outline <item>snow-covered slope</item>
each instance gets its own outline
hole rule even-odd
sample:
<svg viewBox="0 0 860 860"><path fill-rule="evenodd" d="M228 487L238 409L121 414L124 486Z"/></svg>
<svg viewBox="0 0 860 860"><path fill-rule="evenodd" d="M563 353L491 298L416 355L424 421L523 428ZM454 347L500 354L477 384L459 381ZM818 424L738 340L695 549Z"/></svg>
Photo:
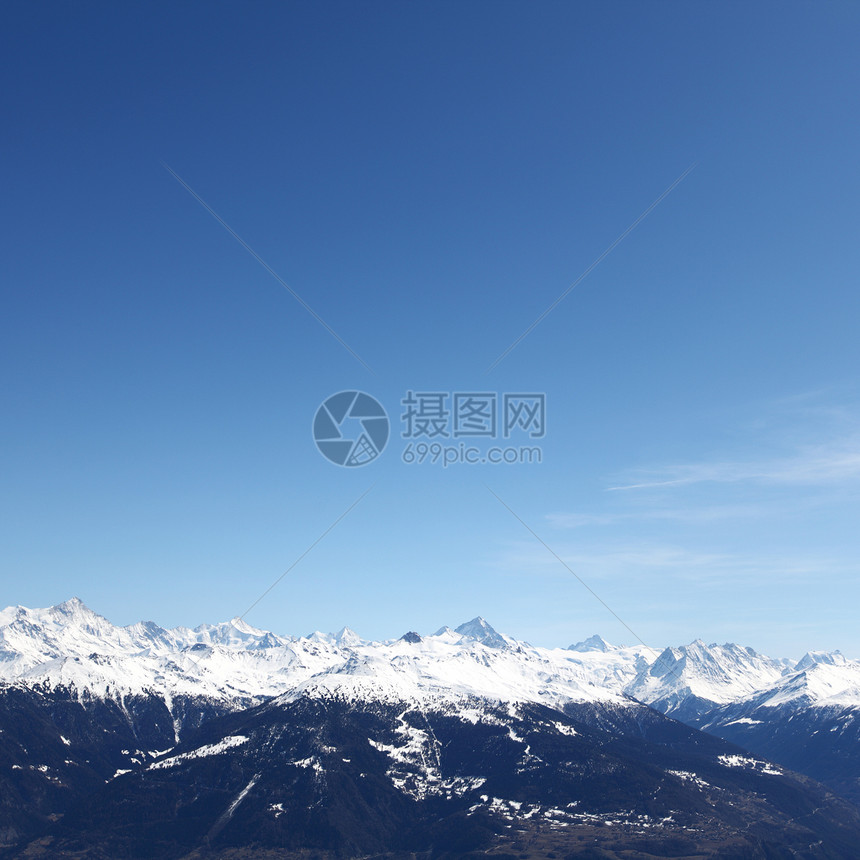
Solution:
<svg viewBox="0 0 860 860"><path fill-rule="evenodd" d="M792 661L773 659L759 654L752 649L730 644L708 646L699 639L689 645L678 648L666 648L650 666L643 667L636 677L626 688L630 695L680 719L686 719L693 713L710 707L743 698L773 683L789 670Z"/></svg>
<svg viewBox="0 0 860 860"><path fill-rule="evenodd" d="M166 629L149 621L118 628L75 598L48 609L8 608L0 612L0 682L61 687L107 697L154 693L168 700L174 696L199 696L240 708L273 696L309 694L383 698L483 697L499 701L527 701L558 706L566 702L622 702L629 696L686 721L712 708L743 701L750 708L794 703L797 707L824 705L860 706L860 661L850 661L838 652L808 652L800 662L771 658L735 644L707 645L700 641L658 653L644 646L615 647L596 635L566 649L543 649L501 634L482 618L424 637L412 632L397 640L369 642L347 627L335 634L316 633L296 638L257 629L239 620L197 627Z"/></svg>
<svg viewBox="0 0 860 860"><path fill-rule="evenodd" d="M838 652L808 652L793 669L771 685L749 698L750 703L754 702L756 707L775 707L790 704L796 706L833 707L860 706L860 661L847 659Z"/></svg>
<svg viewBox="0 0 860 860"><path fill-rule="evenodd" d="M111 698L140 694L200 696L241 707L278 695L316 695L390 699L487 698L498 701L529 701L556 705L572 702L626 702L624 687L646 663L648 649L611 649L586 653L534 647L498 633L482 617L424 638L416 634L386 642L367 642L346 627L337 634L316 633L298 638L277 636L236 620L222 624L168 630L148 621L120 628L73 599L50 609L9 608L0 613L0 679L9 683L63 687Z"/></svg>
<svg viewBox="0 0 860 860"><path fill-rule="evenodd" d="M623 694L624 673L599 664L591 665L564 651L535 648L521 643L500 646L494 641L488 645L482 639L454 638L444 634L422 638L419 642L401 639L393 642L368 644L355 648L347 660L316 673L290 690L285 698L293 700L304 695L345 698L351 700L421 701L432 702L478 698L504 702L534 702L555 706L573 702L599 702L623 704L630 700Z"/></svg>
<svg viewBox="0 0 860 860"><path fill-rule="evenodd" d="M289 641L239 622L167 630L149 621L119 628L88 608L77 597L49 609L8 608L0 613L0 681L69 687L103 697L153 692L246 700L279 693L283 687L266 679L289 670L297 662Z"/></svg>
<svg viewBox="0 0 860 860"><path fill-rule="evenodd" d="M734 644L708 646L699 639L689 645L665 649L656 661L643 668L625 690L630 695L682 720L688 720L695 712L702 713L716 706L737 704L749 709L764 707L860 707L860 661L847 659L839 652L810 651L797 663L787 659L774 659Z"/></svg>
<svg viewBox="0 0 860 860"><path fill-rule="evenodd" d="M782 674L766 685L751 691L747 695L733 696L718 703L723 707L712 712L732 716L737 723L758 724L772 718L774 712L779 709L795 712L810 708L816 708L822 711L847 708L860 710L860 661L847 659L838 652L809 652L795 665L784 670ZM721 719L723 725L729 724Z"/></svg>

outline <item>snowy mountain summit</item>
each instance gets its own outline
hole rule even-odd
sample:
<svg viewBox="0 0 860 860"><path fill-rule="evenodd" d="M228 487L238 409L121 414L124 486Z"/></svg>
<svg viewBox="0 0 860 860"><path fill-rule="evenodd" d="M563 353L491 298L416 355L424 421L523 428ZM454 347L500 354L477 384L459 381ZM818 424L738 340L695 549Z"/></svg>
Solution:
<svg viewBox="0 0 860 860"><path fill-rule="evenodd" d="M304 637L286 637L255 628L240 619L201 627L165 629L150 621L122 627L115 626L76 598L49 609L10 608L0 613L0 681L29 685L44 684L117 699L126 695L154 693L165 696L203 696L233 708L245 707L275 696L337 696L391 700L488 698L497 701L556 703L593 701L627 702L622 685L633 676L637 653L618 648L613 660L596 660L563 650L536 648L497 632L485 619L477 617L453 629L446 627L427 637L412 631L397 640L370 643L346 626L335 634L314 633Z"/></svg>
<svg viewBox="0 0 860 860"><path fill-rule="evenodd" d="M759 654L752 649L730 643L720 646L715 644L707 645L700 639L677 648L666 648L651 665L641 670L626 689L630 694L666 713L673 714L680 709L685 713L677 716L683 719L694 711L706 709L716 703L720 704L748 696L777 682L791 667L791 661L773 659Z"/></svg>
<svg viewBox="0 0 860 860"><path fill-rule="evenodd" d="M806 707L818 703L860 707L860 663L835 652L808 652L799 662L770 658L738 644L707 645L700 640L658 653L644 646L618 647L595 634L564 650L537 647L497 632L482 616L424 637L413 630L396 640L371 642L347 627L334 634L315 633L301 637L283 636L256 628L239 619L196 627L167 629L148 621L119 628L87 607L79 598L46 609L8 608L0 612L0 683L70 688L111 699L137 693L207 697L229 707L245 707L275 696L313 695L384 698L487 698L495 701L530 702L558 706L568 702L604 701L620 704L635 699L681 719L693 719L711 708L744 701L777 705L793 700Z"/></svg>
<svg viewBox="0 0 860 860"><path fill-rule="evenodd" d="M515 642L510 640L506 637L501 635L489 624L481 617L477 617L463 624L456 628L455 633L465 638L480 642L489 647L504 647Z"/></svg>
<svg viewBox="0 0 860 860"><path fill-rule="evenodd" d="M599 651L605 653L614 650L614 646L611 645L598 634L594 634L586 639L575 644L569 646L568 650L582 652Z"/></svg>

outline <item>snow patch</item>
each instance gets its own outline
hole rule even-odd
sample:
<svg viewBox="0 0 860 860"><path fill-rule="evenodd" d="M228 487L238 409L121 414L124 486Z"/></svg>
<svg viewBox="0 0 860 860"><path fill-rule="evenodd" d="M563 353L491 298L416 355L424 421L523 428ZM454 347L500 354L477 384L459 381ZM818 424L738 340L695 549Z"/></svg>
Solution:
<svg viewBox="0 0 860 860"><path fill-rule="evenodd" d="M769 763L752 758L735 754L730 755L721 755L717 758L724 766L728 767L741 768L755 770L761 773L772 775L782 775L782 771Z"/></svg>
<svg viewBox="0 0 860 860"><path fill-rule="evenodd" d="M149 769L164 769L176 766L186 761L222 754L248 742L249 738L241 735L228 736L216 743L202 746L195 750L155 762L150 765Z"/></svg>

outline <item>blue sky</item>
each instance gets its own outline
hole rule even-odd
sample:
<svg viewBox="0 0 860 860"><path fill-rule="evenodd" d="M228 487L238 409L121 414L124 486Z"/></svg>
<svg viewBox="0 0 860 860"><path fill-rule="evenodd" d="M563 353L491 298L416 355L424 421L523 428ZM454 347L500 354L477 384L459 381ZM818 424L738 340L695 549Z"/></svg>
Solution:
<svg viewBox="0 0 860 860"><path fill-rule="evenodd" d="M778 655L832 647L858 656L860 433L858 86L860 7L846 3L478 3L5 5L0 37L3 74L2 313L0 317L0 541L4 604L49 605L75 594L119 624L147 617L169 626L219 620L240 614L366 491L372 490L247 616L247 622L288 634L350 625L366 636L388 637L483 615L505 632L542 644L565 645L598 631L612 642L633 638L489 491L496 494L649 644L735 640ZM399 403L407 391L545 392L548 416L540 465L405 465ZM368 391L389 409L393 436L379 460L357 469L334 467L314 449L310 422L323 399L346 388ZM372 368L357 362L165 169L166 163ZM694 168L500 364L487 367L693 164Z"/></svg>

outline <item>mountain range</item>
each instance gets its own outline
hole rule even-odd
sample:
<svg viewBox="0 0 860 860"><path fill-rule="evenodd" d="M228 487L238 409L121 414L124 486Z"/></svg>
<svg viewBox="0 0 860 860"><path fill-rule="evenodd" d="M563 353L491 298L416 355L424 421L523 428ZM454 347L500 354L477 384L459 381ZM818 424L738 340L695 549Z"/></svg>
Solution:
<svg viewBox="0 0 860 860"><path fill-rule="evenodd" d="M799 661L767 657L741 645L695 643L662 649L613 646L596 634L566 649L541 648L499 633L482 618L424 636L411 630L393 641L366 641L350 629L292 638L253 628L241 620L169 630L148 621L118 628L74 598L49 609L8 608L0 612L0 841L9 856L296 856L495 856L860 857L860 758L860 663L837 652L809 652Z"/></svg>

